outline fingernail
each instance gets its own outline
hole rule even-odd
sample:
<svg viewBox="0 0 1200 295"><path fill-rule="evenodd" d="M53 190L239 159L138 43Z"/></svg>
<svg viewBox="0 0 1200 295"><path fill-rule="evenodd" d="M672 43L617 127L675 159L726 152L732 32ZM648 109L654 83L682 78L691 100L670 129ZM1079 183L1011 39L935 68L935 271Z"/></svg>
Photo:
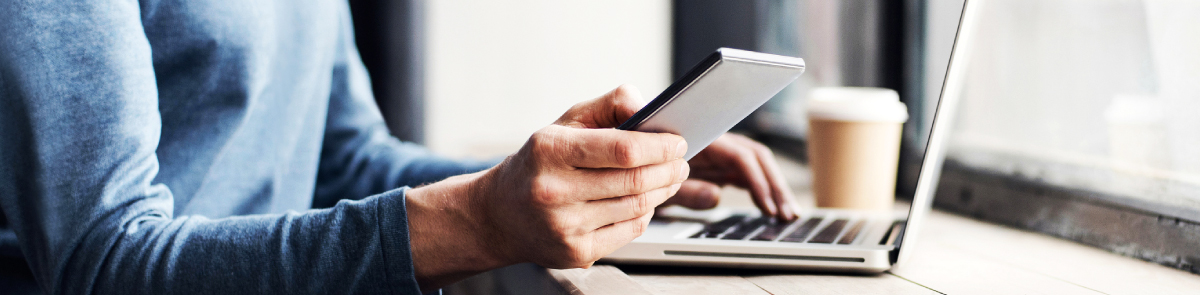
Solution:
<svg viewBox="0 0 1200 295"><path fill-rule="evenodd" d="M684 181L688 178L690 170L690 164L689 166L686 162L681 164L680 163L680 168L676 182L680 183Z"/></svg>
<svg viewBox="0 0 1200 295"><path fill-rule="evenodd" d="M796 217L793 208L792 210L791 206L784 205L780 207L783 214L783 220L785 220L789 221Z"/></svg>
<svg viewBox="0 0 1200 295"><path fill-rule="evenodd" d="M677 146L676 151L676 157L678 158L682 158L686 155L687 151L687 145L686 141L681 140Z"/></svg>

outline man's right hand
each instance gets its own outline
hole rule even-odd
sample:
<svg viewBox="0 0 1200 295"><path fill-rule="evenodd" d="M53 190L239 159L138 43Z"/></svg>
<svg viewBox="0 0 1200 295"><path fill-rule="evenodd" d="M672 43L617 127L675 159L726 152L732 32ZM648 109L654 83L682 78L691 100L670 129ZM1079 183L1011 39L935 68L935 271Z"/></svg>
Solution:
<svg viewBox="0 0 1200 295"><path fill-rule="evenodd" d="M688 178L689 166L682 158L687 149L684 140L676 135L624 131L613 129L586 129L555 124L536 132L519 151L485 175L479 193L482 212L492 222L488 224L500 245L509 246L507 253L513 261L530 261L550 268L569 268L584 267L640 236L657 206L675 194L682 182ZM614 94L574 108L573 112L604 112Z"/></svg>
<svg viewBox="0 0 1200 295"><path fill-rule="evenodd" d="M409 191L407 198L415 270L422 290L431 290L469 275L474 272L452 271L446 263L455 263L453 256L469 252L480 271L513 263L532 262L551 268L587 267L597 260L641 235L648 224L655 208L676 193L688 175L690 167L682 158L688 148L682 137L671 134L657 134L613 129L643 106L640 95L628 86L622 86L599 98L576 105L554 124L536 132L519 151L492 169L458 177Z"/></svg>

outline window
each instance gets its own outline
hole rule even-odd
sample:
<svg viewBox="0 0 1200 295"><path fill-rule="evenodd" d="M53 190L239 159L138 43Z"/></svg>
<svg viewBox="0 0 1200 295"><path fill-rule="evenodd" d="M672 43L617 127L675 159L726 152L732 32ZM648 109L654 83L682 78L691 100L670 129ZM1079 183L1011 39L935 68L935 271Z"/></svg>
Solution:
<svg viewBox="0 0 1200 295"><path fill-rule="evenodd" d="M1191 211L1200 211L1200 152L1200 116L1193 115L1200 107L1200 24L1194 15L1173 15L1184 8L1153 1L1006 1L987 3L978 34L990 37L977 39L958 122L952 145L960 162L975 167L989 167L1001 172L1065 187L1085 189ZM1192 50L1183 49L1190 41ZM1191 76L1192 80L1175 78Z"/></svg>
<svg viewBox="0 0 1200 295"><path fill-rule="evenodd" d="M981 5L975 28L969 56L960 60L969 64L935 205L942 209L1016 227L1030 229L1200 274L1200 152L1200 64L1200 2L1155 0L1019 0L977 2ZM747 8L733 9L704 1L676 1L676 68L691 64L680 60L692 50L706 52L705 44L722 44L720 40L688 40L688 17L738 23L755 29L752 40L726 38L749 49L805 57L809 70L800 81L775 98L744 127L783 150L802 151L805 127L804 102L808 89L818 86L876 86L896 89L910 109L897 195L910 195L926 139L908 135L926 134L941 86L963 4L963 0L853 1L797 0L793 1L732 1ZM720 18L705 13L719 15L739 10L742 18ZM703 38L721 38L720 32Z"/></svg>
<svg viewBox="0 0 1200 295"><path fill-rule="evenodd" d="M954 132L948 149L947 182L940 189L937 202L944 207L1007 224L1034 229L1171 266L1200 273L1200 171L1200 116L1200 59L1200 3L1185 1L1019 1L986 1L978 24L975 41Z"/></svg>

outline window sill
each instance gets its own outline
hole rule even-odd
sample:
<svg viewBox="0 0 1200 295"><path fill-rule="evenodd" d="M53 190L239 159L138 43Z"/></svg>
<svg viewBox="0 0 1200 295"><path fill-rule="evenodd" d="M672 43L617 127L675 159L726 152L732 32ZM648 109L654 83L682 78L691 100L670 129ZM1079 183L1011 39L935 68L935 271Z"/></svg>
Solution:
<svg viewBox="0 0 1200 295"><path fill-rule="evenodd" d="M952 159L947 158L934 202L936 208L1010 226L1039 232L1108 250L1120 254L1200 274L1200 222L1138 209L1112 200L1096 193L1052 186L1029 180L1020 179L970 167Z"/></svg>

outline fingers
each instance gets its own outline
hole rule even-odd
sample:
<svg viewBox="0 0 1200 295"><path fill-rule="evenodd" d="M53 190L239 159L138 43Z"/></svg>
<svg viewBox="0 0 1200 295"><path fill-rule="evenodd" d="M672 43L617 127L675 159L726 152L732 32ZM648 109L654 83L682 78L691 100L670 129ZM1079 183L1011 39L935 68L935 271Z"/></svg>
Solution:
<svg viewBox="0 0 1200 295"><path fill-rule="evenodd" d="M687 152L687 143L678 135L662 133L652 133L606 129L581 129L559 126L549 126L536 133L530 139L541 156L548 156L566 165L577 168L630 168L666 162L682 158Z"/></svg>
<svg viewBox="0 0 1200 295"><path fill-rule="evenodd" d="M644 106L645 102L640 92L633 85L622 85L600 97L577 104L557 120L554 124L579 128L615 128L631 117Z"/></svg>
<svg viewBox="0 0 1200 295"><path fill-rule="evenodd" d="M582 200L595 200L621 196L641 194L656 189L666 187L683 182L688 177L690 169L685 160L680 159L669 162L627 169L578 169L568 177L572 178L574 183L585 186L586 195L581 195Z"/></svg>
<svg viewBox="0 0 1200 295"><path fill-rule="evenodd" d="M722 145L729 149L728 154L729 160L734 168L741 173L743 181L742 185L751 192L752 198L757 206L763 211L764 215L777 216L779 212L777 205L771 195L770 183L766 176L758 158L758 154L726 135L721 137L729 143Z"/></svg>
<svg viewBox="0 0 1200 295"><path fill-rule="evenodd" d="M770 195L778 210L778 217L784 220L790 220L796 217L795 211L794 196L771 150L762 144L740 135L733 135L732 138L751 150L757 157L759 164L762 168L770 190Z"/></svg>
<svg viewBox="0 0 1200 295"><path fill-rule="evenodd" d="M714 208L719 204L721 187L713 183L701 180L689 179L681 184L680 188L676 194L662 204L665 205L680 205L692 209L700 210Z"/></svg>
<svg viewBox="0 0 1200 295"><path fill-rule="evenodd" d="M731 183L749 190L755 203L762 211L764 215L775 216L784 220L794 219L796 210L793 195L770 150L763 145L743 136L735 134L726 134L715 141L691 161L696 170L691 173L692 178L699 178L719 183Z"/></svg>
<svg viewBox="0 0 1200 295"><path fill-rule="evenodd" d="M654 213L651 212L633 219L623 221L602 227L593 232L593 241L592 254L593 260L597 260L627 244L644 233Z"/></svg>
<svg viewBox="0 0 1200 295"><path fill-rule="evenodd" d="M646 214L652 213L654 209L680 190L681 184L677 183L669 186L656 189L643 193L634 195L590 201L587 203L590 226L593 228L599 228L604 226L622 221L633 219Z"/></svg>

